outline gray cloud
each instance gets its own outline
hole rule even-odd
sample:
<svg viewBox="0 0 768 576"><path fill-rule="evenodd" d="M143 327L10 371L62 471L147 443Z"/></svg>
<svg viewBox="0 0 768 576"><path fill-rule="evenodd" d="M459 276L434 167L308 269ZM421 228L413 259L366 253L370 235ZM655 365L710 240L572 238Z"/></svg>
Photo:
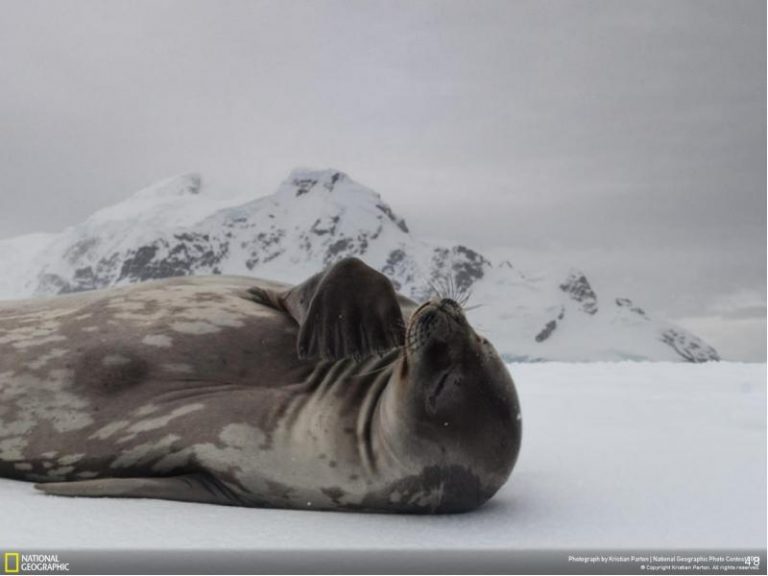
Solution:
<svg viewBox="0 0 768 576"><path fill-rule="evenodd" d="M65 227L159 178L198 169L217 193L269 193L293 166L337 167L377 190L421 233L451 237L484 248L510 246L510 258L560 259L577 263L619 290L673 318L699 324L713 344L731 346L735 332L751 343L765 326L766 224L765 157L765 4L761 1L450 1L216 1L48 2L24 0L3 2L0 35L0 236ZM765 359L752 343L743 345L734 356ZM761 300L744 305L729 297L747 291ZM755 322L732 324L747 310Z"/></svg>

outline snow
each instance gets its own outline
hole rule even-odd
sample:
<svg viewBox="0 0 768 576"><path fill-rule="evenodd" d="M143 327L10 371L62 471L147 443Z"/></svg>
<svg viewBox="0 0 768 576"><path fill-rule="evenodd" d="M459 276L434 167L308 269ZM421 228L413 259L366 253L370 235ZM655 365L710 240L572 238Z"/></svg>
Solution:
<svg viewBox="0 0 768 576"><path fill-rule="evenodd" d="M234 508L150 500L72 499L46 496L33 490L31 484L0 480L0 509L5 520L0 525L0 541L7 547L43 549L282 549L453 549L459 544L466 549L661 548L765 548L766 532L766 365L729 363L688 364L623 362L580 364L557 363L509 365L521 398L525 426L521 457L507 485L482 510L462 515L425 517Z"/></svg>
<svg viewBox="0 0 768 576"><path fill-rule="evenodd" d="M493 262L474 250L451 241L428 242L411 231L379 194L335 170L295 169L272 195L252 195L250 200L217 198L209 193L200 174L183 174L154 184L115 205L101 209L82 222L54 235L20 237L0 241L0 300L94 289L183 274L235 274L297 283L345 256L356 256L387 275L404 295L421 301L430 294L430 284L444 285L446 277L470 287L473 295L468 305L482 305L470 313L468 318L486 334L508 361L553 360L567 361L644 359L661 361L718 359L717 352L692 334L653 316L626 299L595 291L584 273L564 265L523 272L514 263L514 251L510 250L511 262Z"/></svg>
<svg viewBox="0 0 768 576"><path fill-rule="evenodd" d="M23 295L32 293L34 289L30 263L35 263L57 238L57 234L39 233L34 233L0 240L0 271L4 272L0 276L0 299L19 297Z"/></svg>
<svg viewBox="0 0 768 576"><path fill-rule="evenodd" d="M233 200L213 198L201 193L204 189L203 176L194 173L179 175L159 181L140 190L121 202L97 211L74 229L81 235L98 232L110 236L125 232L124 228L147 228L158 230L179 226L189 226L197 223L213 212L227 207Z"/></svg>

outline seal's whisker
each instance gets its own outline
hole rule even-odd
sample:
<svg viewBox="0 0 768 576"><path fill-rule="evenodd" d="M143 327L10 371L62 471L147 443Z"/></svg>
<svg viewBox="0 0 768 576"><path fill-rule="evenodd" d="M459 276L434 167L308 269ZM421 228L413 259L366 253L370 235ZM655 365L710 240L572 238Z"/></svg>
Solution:
<svg viewBox="0 0 768 576"><path fill-rule="evenodd" d="M473 290L471 284L466 285L462 285L458 287L458 291L456 300L462 307L465 306L472 296Z"/></svg>
<svg viewBox="0 0 768 576"><path fill-rule="evenodd" d="M431 280L427 279L427 281L431 288L434 292L437 297L437 298L442 299L442 295L440 291Z"/></svg>
<svg viewBox="0 0 768 576"><path fill-rule="evenodd" d="M447 284L444 276L440 275L441 276L436 276L435 279L440 282L439 283L441 288L440 299L443 299L448 296Z"/></svg>
<svg viewBox="0 0 768 576"><path fill-rule="evenodd" d="M474 326L475 327L477 332L484 334L482 335L488 335L488 336L499 333L498 332L498 330L495 330L489 329L485 326L479 323L475 322L473 322Z"/></svg>
<svg viewBox="0 0 768 576"><path fill-rule="evenodd" d="M455 301L458 302L462 296L463 290L459 284L458 279L454 276L455 295L454 298Z"/></svg>

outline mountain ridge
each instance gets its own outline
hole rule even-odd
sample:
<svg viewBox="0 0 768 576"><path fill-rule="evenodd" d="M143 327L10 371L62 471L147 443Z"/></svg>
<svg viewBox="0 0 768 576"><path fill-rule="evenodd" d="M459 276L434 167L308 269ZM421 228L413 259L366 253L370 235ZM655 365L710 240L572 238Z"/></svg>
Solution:
<svg viewBox="0 0 768 576"><path fill-rule="evenodd" d="M206 197L204 179L198 174L185 174L158 182L56 234L18 237L0 241L0 298L15 298L76 292L173 276L196 274L234 274L267 277L295 283L343 257L357 256L389 276L398 291L420 301L448 283L457 292L472 292L472 298L484 304L468 314L484 330L507 360L617 360L628 359L702 361L720 359L716 351L696 336L672 324L656 319L626 297L597 295L584 271L573 268L561 275L539 276L522 273L510 260L495 262L465 244L424 242L376 191L361 185L339 170L295 169L274 193L234 205Z"/></svg>

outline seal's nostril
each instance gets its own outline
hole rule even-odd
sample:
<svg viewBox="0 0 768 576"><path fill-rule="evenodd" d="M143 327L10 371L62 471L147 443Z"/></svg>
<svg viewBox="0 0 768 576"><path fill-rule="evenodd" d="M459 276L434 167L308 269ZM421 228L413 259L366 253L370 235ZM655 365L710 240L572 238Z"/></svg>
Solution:
<svg viewBox="0 0 768 576"><path fill-rule="evenodd" d="M458 316L462 314L462 309L460 305L454 300L449 298L445 298L440 302L439 308L447 312L453 316Z"/></svg>

